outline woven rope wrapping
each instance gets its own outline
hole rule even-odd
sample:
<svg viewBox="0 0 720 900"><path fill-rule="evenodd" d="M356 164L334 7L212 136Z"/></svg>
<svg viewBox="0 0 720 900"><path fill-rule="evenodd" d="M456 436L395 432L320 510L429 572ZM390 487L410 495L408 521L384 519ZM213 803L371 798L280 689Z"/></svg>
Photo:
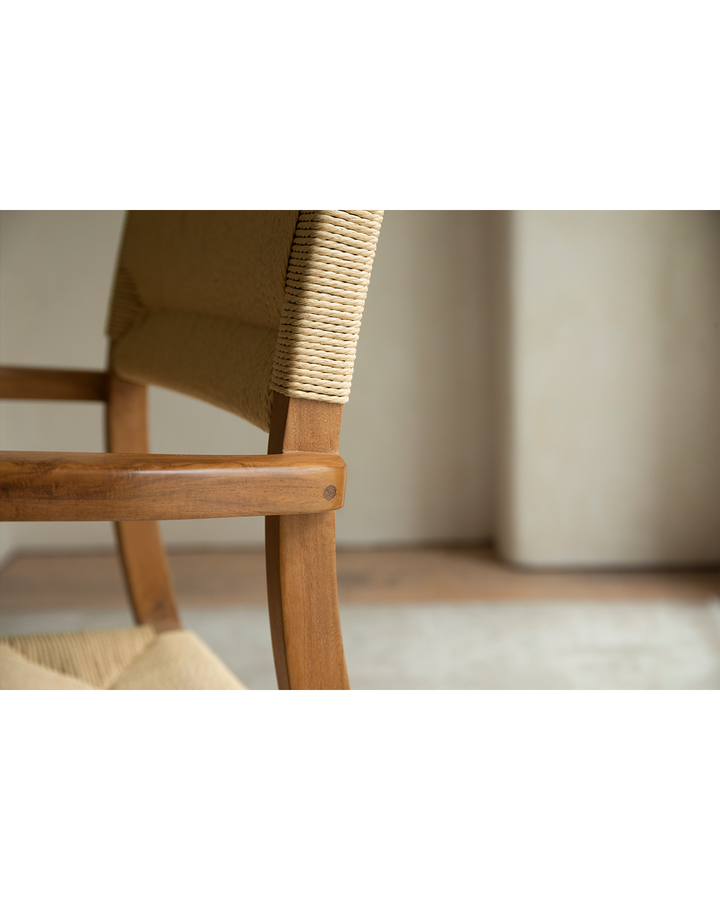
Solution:
<svg viewBox="0 0 720 900"><path fill-rule="evenodd" d="M275 355L271 388L285 395L344 404L349 398L358 335L381 223L382 211L354 210L350 211L302 211L299 217L288 265L284 308Z"/></svg>

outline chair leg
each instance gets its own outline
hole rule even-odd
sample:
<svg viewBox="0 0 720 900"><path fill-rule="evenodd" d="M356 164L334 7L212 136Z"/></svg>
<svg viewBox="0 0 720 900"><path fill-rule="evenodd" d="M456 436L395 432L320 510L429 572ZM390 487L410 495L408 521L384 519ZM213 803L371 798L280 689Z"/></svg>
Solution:
<svg viewBox="0 0 720 900"><path fill-rule="evenodd" d="M152 624L158 632L181 629L158 523L153 521L115 522L116 535L126 583L130 597L135 619L138 624Z"/></svg>
<svg viewBox="0 0 720 900"><path fill-rule="evenodd" d="M342 638L338 603L335 546L335 512L315 514L266 517L266 554L269 608L273 650L279 689L349 689Z"/></svg>
<svg viewBox="0 0 720 900"><path fill-rule="evenodd" d="M340 622L337 587L335 535L335 512L266 517L266 564L271 634L279 689L349 689ZM274 392L268 452L272 454L302 450L338 453L342 405L290 397Z"/></svg>
<svg viewBox="0 0 720 900"><path fill-rule="evenodd" d="M114 523L126 582L137 624L152 624L158 632L181 628L158 524L153 521L126 521ZM110 372L108 390L107 413L107 444L109 452L148 452L147 425L147 388L126 382Z"/></svg>

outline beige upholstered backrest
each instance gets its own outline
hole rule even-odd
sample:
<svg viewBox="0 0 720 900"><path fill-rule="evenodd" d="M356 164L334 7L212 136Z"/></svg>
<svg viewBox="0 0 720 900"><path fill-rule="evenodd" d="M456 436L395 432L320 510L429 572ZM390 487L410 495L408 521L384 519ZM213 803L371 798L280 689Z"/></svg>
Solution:
<svg viewBox="0 0 720 900"><path fill-rule="evenodd" d="M341 404L348 399L360 323L382 217L381 211L333 211L129 212L126 223L106 331L113 340L111 366L118 375L133 382L163 386L194 396L229 410L269 431L271 391Z"/></svg>

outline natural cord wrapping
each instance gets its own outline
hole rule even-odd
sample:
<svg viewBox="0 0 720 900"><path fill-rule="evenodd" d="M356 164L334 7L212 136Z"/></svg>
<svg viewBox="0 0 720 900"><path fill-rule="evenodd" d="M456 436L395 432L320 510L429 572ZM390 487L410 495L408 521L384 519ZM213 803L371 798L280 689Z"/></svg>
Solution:
<svg viewBox="0 0 720 900"><path fill-rule="evenodd" d="M344 404L349 398L358 335L380 228L383 218L382 211L352 210L348 211L302 211L298 220L288 265L284 308L274 361L271 388L285 395Z"/></svg>

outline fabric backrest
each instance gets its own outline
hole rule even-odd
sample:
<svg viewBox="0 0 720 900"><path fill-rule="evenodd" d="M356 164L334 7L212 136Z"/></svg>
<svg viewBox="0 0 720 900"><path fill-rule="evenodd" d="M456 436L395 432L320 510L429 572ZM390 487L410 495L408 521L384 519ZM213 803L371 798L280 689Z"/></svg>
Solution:
<svg viewBox="0 0 720 900"><path fill-rule="evenodd" d="M106 329L112 341L111 366L125 380L171 388L207 401L238 414L267 431L270 420L271 391L344 404L349 395L357 338L382 217L381 211L174 211L128 213Z"/></svg>

